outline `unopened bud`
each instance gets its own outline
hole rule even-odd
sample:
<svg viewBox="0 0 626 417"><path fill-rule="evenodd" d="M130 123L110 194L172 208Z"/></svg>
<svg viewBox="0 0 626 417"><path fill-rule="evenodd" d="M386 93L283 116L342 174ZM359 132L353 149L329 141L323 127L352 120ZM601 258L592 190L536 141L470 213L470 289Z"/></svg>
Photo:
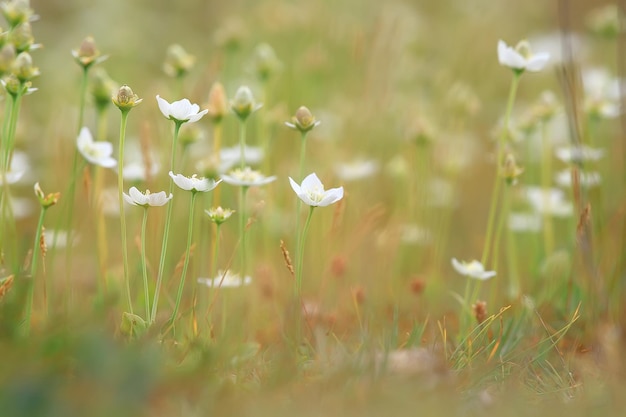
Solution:
<svg viewBox="0 0 626 417"><path fill-rule="evenodd" d="M517 166L515 158L513 154L509 153L505 157L504 163L501 172L505 180L509 185L513 185L517 183L517 178L522 174L524 170Z"/></svg>
<svg viewBox="0 0 626 417"><path fill-rule="evenodd" d="M107 56L102 56L96 45L94 38L88 35L81 43L77 50L72 50L72 54L78 64L85 68L87 68L96 63L101 62L107 58Z"/></svg>
<svg viewBox="0 0 626 417"><path fill-rule="evenodd" d="M93 70L91 93L94 99L95 104L98 109L106 108L111 102L111 98L112 96L118 88L117 84L109 76L103 68L98 67Z"/></svg>
<svg viewBox="0 0 626 417"><path fill-rule="evenodd" d="M14 45L18 53L30 50L34 43L34 37L32 33L32 28L29 22L25 22L14 28L14 29L9 35L9 42Z"/></svg>
<svg viewBox="0 0 626 417"><path fill-rule="evenodd" d="M207 106L209 116L215 123L219 123L227 113L228 109L228 103L225 90L223 86L220 82L215 82L212 86L209 92L208 102Z"/></svg>
<svg viewBox="0 0 626 417"><path fill-rule="evenodd" d="M36 77L40 74L39 69L33 65L32 56L27 52L21 52L16 58L13 64L13 68L12 70L16 77L23 83L27 82Z"/></svg>
<svg viewBox="0 0 626 417"><path fill-rule="evenodd" d="M31 8L28 0L14 0L10 1L4 1L0 3L0 9L7 22L8 22L11 28L14 28L21 24L25 23L34 19L35 15Z"/></svg>
<svg viewBox="0 0 626 417"><path fill-rule="evenodd" d="M0 50L0 76L4 75L12 69L14 61L16 57L16 51L14 45L10 43L6 43Z"/></svg>
<svg viewBox="0 0 626 417"><path fill-rule="evenodd" d="M241 86L237 91L234 98L231 103L231 108L243 122L251 114L257 110L263 105L259 104L256 104L252 92L249 87L245 86Z"/></svg>
<svg viewBox="0 0 626 417"><path fill-rule="evenodd" d="M185 50L180 44L174 44L169 46L166 53L166 57L163 68L166 74L172 77L181 77L188 73L192 68L195 62L195 57L185 51Z"/></svg>
<svg viewBox="0 0 626 417"><path fill-rule="evenodd" d="M292 122L285 122L285 125L295 130L298 130L303 133L310 131L321 123L320 121L316 121L316 119L307 107L301 106L296 112L295 116L292 118Z"/></svg>
<svg viewBox="0 0 626 417"><path fill-rule="evenodd" d="M268 43L260 43L255 49L255 62L256 72L259 79L264 82L268 80L273 75L281 69L282 64L277 57L273 48Z"/></svg>

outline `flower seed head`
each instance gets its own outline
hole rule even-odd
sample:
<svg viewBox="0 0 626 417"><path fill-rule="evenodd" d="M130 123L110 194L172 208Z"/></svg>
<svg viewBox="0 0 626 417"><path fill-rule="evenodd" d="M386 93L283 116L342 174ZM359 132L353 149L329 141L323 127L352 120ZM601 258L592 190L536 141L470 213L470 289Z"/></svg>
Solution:
<svg viewBox="0 0 626 417"><path fill-rule="evenodd" d="M133 93L132 89L127 85L123 85L118 91L112 98L113 103L122 111L128 111L132 108L139 104L142 100L137 95Z"/></svg>
<svg viewBox="0 0 626 417"><path fill-rule="evenodd" d="M305 133L311 130L320 124L322 122L316 120L308 108L302 105L296 112L295 116L292 117L292 123L286 122L285 125L292 129Z"/></svg>

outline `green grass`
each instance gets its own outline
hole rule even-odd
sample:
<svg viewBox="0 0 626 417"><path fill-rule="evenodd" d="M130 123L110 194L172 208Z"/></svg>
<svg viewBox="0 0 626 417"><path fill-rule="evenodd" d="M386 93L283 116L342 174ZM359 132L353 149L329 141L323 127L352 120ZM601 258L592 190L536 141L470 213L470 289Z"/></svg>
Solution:
<svg viewBox="0 0 626 417"><path fill-rule="evenodd" d="M585 92L579 80L588 68L601 67L618 78L617 38L590 32L587 19L594 5L568 4L569 22L584 41L572 51L577 65L564 65L555 59L542 72L521 74L516 96L511 98L510 132L502 130L513 71L498 64L496 45L499 38L512 45L527 37L536 52L560 47L562 16L541 1L489 6L479 2L243 1L227 3L153 1L35 2L31 5L41 19L32 23L33 37L45 47L29 51L41 74L30 81L39 90L14 100L2 89L2 162L15 150L29 159L22 179L0 188L0 415L14 416L395 415L619 415L624 407L625 196L624 135L619 118L597 117L589 100L603 88ZM247 84L263 107L246 121L246 144L267 147L265 158L252 166L277 181L248 188L240 208L239 188L223 182L213 191L196 195L192 234L188 232L189 194L171 185L168 173L214 175L214 137L221 135L221 147L239 147L239 121L231 111L218 126L208 116L179 130L185 144L172 156L172 125L157 108L156 94L170 102L186 98L206 109L211 85L220 81L230 101L239 87ZM89 34L107 59L94 64L144 100L132 110L126 126L125 159L158 164L158 171L146 179L124 180L123 189L174 190L168 208L151 208L145 224L145 247L141 248L142 209L125 208L127 244L122 246L118 200L101 198L118 193L116 169L96 168L75 151L78 120L90 129L97 141L108 141L117 149L121 115L112 103L106 108L92 96L93 68L89 67L86 101L81 100L82 70L70 53ZM290 189L288 176L300 183L299 173L316 173L327 189L343 185L346 194L338 203L316 209L300 253L298 237L309 210ZM572 210L568 216L536 214L524 190L530 186L559 188ZM47 193L61 192L58 204L45 209L44 227L48 233L69 223L76 232L65 247L61 238L36 239L40 206L32 187L37 181ZM173 79L162 70L168 47L176 42L196 58L187 73ZM243 262L252 283L241 287L210 288L196 281L225 269L237 274ZM555 157L555 149L576 143L604 150L600 160L569 164ZM483 256L486 270L496 270L496 277L481 282L455 272L450 259L469 261ZM300 106L306 106L321 124L308 133L303 157L301 134L286 127ZM599 171L600 186L557 186L554 175L565 168L573 175ZM543 224L535 231L513 232L507 226L508 211L535 214ZM375 161L375 172L357 180L342 176L336 166L360 160ZM496 162L509 153L524 170L514 185L506 185ZM220 205L238 211L216 230L203 210ZM257 45L270 44L279 60L259 63ZM538 100L545 89L554 92L558 106ZM168 209L172 212L165 252L162 245ZM152 304L161 268L163 280L156 309ZM30 207L6 205L10 198L26 202ZM127 281L122 257L127 245L128 264ZM182 271L187 275L177 304ZM148 298L144 288L144 265L148 276Z"/></svg>

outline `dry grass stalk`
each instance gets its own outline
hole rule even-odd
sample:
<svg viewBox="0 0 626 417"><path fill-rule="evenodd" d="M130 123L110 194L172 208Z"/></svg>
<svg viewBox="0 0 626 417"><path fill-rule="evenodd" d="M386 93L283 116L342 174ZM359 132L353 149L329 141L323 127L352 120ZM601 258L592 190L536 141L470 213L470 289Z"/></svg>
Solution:
<svg viewBox="0 0 626 417"><path fill-rule="evenodd" d="M290 273L292 277L295 277L295 272L293 264L289 253L283 240L281 238L280 242L280 246L286 266Z"/></svg>

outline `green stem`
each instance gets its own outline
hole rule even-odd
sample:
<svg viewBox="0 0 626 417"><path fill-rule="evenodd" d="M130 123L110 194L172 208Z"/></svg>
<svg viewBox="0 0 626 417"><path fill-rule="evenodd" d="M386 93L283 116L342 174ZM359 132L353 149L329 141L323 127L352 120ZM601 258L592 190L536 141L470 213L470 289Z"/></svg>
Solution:
<svg viewBox="0 0 626 417"><path fill-rule="evenodd" d="M297 181L302 182L304 174L305 159L306 151L306 142L307 132L301 132L301 144L299 166L298 176ZM300 240L301 232L300 233L301 213L302 201L298 197L297 201L296 216L296 244L299 244ZM298 253L296 253L296 257L298 257Z"/></svg>
<svg viewBox="0 0 626 417"><path fill-rule="evenodd" d="M243 170L246 164L245 152L246 138L246 121L241 119L240 124L239 134L240 156L241 160L240 161L240 168Z"/></svg>
<svg viewBox="0 0 626 417"><path fill-rule="evenodd" d="M33 248L33 252L30 269L31 276L29 281L28 290L28 296L26 306L26 316L25 323L26 327L25 329L27 336L31 327L31 319L34 294L35 281L37 269L37 263L39 256L40 242L44 219L47 208L42 207L37 226Z"/></svg>
<svg viewBox="0 0 626 417"><path fill-rule="evenodd" d="M150 303L148 283L148 278L146 260L146 238L145 240L147 222L148 212L148 206L145 206L143 216L141 232L141 256L142 270L144 290L144 295L146 315L146 321L148 322L150 319Z"/></svg>
<svg viewBox="0 0 626 417"><path fill-rule="evenodd" d="M506 142L508 135L510 117L512 110L521 73L515 72L510 88L505 115L504 122L499 139L496 166L496 172L490 208L483 252L481 259L482 264L486 267L492 242L491 242L495 221L497 206L502 180L499 174L500 166L503 160Z"/></svg>
<svg viewBox="0 0 626 417"><path fill-rule="evenodd" d="M167 207L165 225L163 238L160 257L159 267L154 295L150 320L150 324L154 323L157 314L158 304L162 283L167 251L167 245L169 237L169 233L173 206L173 202L170 202ZM171 153L170 168L172 172L175 168L176 154L179 132L182 122L175 121L175 125ZM170 178L168 195L171 195L173 190L173 182Z"/></svg>
<svg viewBox="0 0 626 417"><path fill-rule="evenodd" d="M178 290L177 295L175 307L171 317L170 322L174 325L176 317L177 316L181 300L187 271L190 257L190 252L192 237L195 201L197 193L196 191L192 190L191 202L190 207L189 213L188 234L186 252L186 254Z"/></svg>
<svg viewBox="0 0 626 417"><path fill-rule="evenodd" d="M304 251L306 235L308 231L315 206L310 206L309 212L306 220L302 234L299 241L297 258L296 271L296 286L295 290L297 299L300 299L302 291L302 281L303 265Z"/></svg>
<svg viewBox="0 0 626 417"><path fill-rule="evenodd" d="M241 249L240 250L241 263L240 268L240 276L242 280L245 279L247 258L246 254L247 250L246 239L246 199L248 187L246 186L240 186L240 214L239 221L240 219L239 229Z"/></svg>
<svg viewBox="0 0 626 417"><path fill-rule="evenodd" d="M550 192L552 177L552 162L551 147L547 135L547 123L542 122L541 127L542 153L542 159L541 182L544 197L543 224L543 228L544 248L545 256L549 256L554 250L554 229L550 213Z"/></svg>
<svg viewBox="0 0 626 417"><path fill-rule="evenodd" d="M123 190L123 177L124 155L124 148L128 110L122 110L121 113L120 136L118 158L118 194L121 231L122 247L124 274L124 282L125 282L130 314L133 314L132 299L130 289L127 244L126 227L126 223L124 207Z"/></svg>

